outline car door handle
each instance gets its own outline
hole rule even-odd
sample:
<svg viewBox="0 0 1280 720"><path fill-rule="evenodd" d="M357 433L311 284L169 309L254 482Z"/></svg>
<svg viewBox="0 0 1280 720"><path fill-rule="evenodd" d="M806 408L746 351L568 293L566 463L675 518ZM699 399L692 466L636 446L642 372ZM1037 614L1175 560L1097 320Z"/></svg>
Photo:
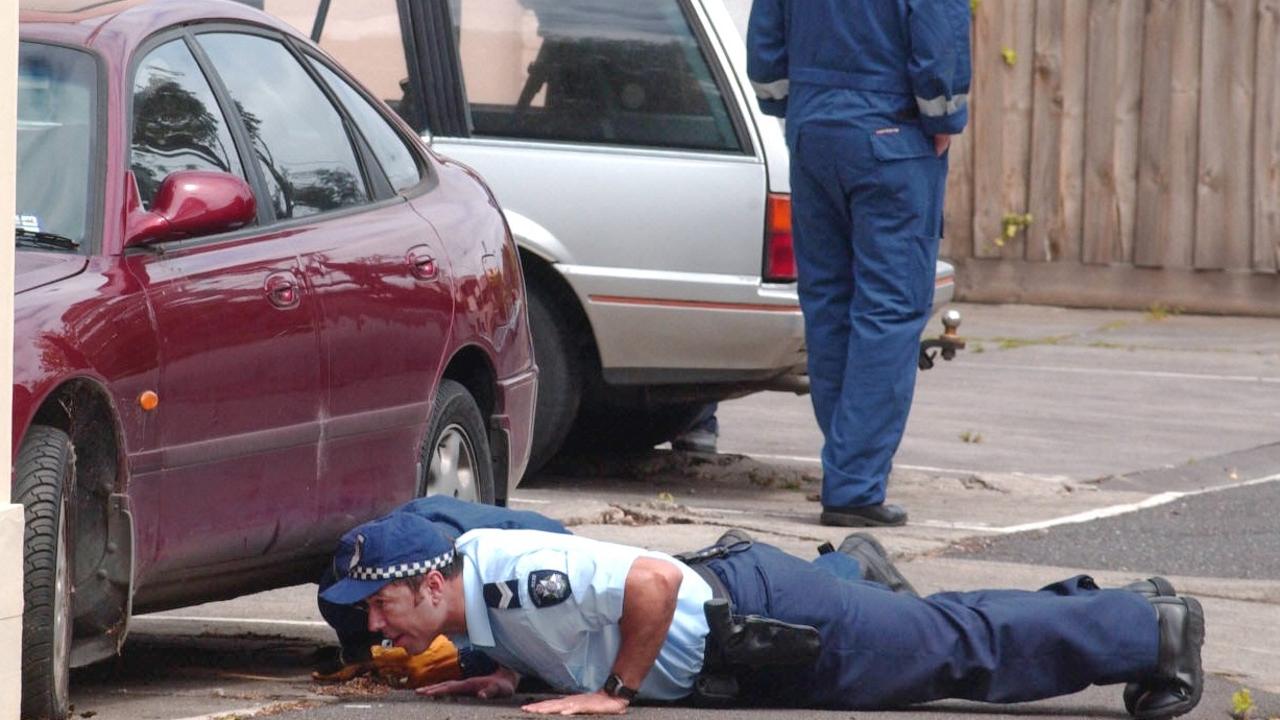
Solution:
<svg viewBox="0 0 1280 720"><path fill-rule="evenodd" d="M264 285L264 291L271 304L280 309L292 309L298 307L301 297L301 290L295 276L288 272L277 272L268 276Z"/></svg>
<svg viewBox="0 0 1280 720"><path fill-rule="evenodd" d="M405 256L413 276L421 280L434 281L439 277L439 267L427 246L417 246L410 249Z"/></svg>

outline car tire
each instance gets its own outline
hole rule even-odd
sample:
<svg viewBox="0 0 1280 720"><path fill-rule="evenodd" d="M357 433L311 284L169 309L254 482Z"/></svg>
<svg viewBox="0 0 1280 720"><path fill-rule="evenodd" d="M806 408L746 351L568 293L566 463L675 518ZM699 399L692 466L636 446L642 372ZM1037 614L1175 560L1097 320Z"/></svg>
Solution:
<svg viewBox="0 0 1280 720"><path fill-rule="evenodd" d="M578 415L582 397L582 357L568 326L555 312L556 305L542 288L531 285L528 290L529 317L536 364L539 368L538 387L530 456L526 473L532 474L543 467L559 452L570 432Z"/></svg>
<svg viewBox="0 0 1280 720"><path fill-rule="evenodd" d="M568 444L577 452L591 453L601 451L624 452L644 451L674 438L689 429L699 416L705 406L703 402L658 404L635 402L619 402L616 398L584 407Z"/></svg>
<svg viewBox="0 0 1280 720"><path fill-rule="evenodd" d="M38 425L31 427L21 444L14 468L14 499L25 508L24 550L21 717L63 720L69 713L69 678L72 631L72 551L69 512L75 477L75 451L69 436L59 429Z"/></svg>
<svg viewBox="0 0 1280 720"><path fill-rule="evenodd" d="M495 499L495 486L493 464L484 416L471 393L458 381L443 379L438 389L425 441L420 449L418 496L445 494L459 499L493 505Z"/></svg>

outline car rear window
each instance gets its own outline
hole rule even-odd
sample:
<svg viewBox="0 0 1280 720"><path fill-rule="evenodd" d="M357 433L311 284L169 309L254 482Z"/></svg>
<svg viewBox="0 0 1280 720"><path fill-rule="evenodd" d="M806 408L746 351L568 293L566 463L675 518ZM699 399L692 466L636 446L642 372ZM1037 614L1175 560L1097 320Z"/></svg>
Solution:
<svg viewBox="0 0 1280 720"><path fill-rule="evenodd" d="M79 244L85 240L90 226L90 197L93 186L92 179L98 177L96 150L98 68L93 58L85 52L32 42L21 42L18 53L16 147L16 229L33 233L54 233Z"/></svg>
<svg viewBox="0 0 1280 720"><path fill-rule="evenodd" d="M452 0L474 135L738 152L742 148L716 78L678 0Z"/></svg>

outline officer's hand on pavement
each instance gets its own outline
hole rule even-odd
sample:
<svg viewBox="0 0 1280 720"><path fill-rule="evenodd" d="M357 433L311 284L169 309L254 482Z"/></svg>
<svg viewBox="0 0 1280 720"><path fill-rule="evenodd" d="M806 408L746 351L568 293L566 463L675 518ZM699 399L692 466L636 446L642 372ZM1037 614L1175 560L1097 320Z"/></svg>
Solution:
<svg viewBox="0 0 1280 720"><path fill-rule="evenodd" d="M513 695L519 679L518 674L501 667L493 674L437 683L416 689L418 694L430 697L464 695L487 699L507 697Z"/></svg>
<svg viewBox="0 0 1280 720"><path fill-rule="evenodd" d="M522 706L522 710L531 713L549 715L575 715L582 714L605 715L624 715L629 704L628 700L606 694L602 691L591 693L574 695L543 701Z"/></svg>
<svg viewBox="0 0 1280 720"><path fill-rule="evenodd" d="M948 134L939 134L932 137L933 139L937 156L942 156L948 149L951 143L952 136Z"/></svg>

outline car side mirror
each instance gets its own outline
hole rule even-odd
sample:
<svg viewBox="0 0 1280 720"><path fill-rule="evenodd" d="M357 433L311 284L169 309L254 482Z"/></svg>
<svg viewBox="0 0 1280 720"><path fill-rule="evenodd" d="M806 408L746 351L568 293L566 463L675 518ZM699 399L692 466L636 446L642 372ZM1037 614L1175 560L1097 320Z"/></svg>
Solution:
<svg viewBox="0 0 1280 720"><path fill-rule="evenodd" d="M125 247L133 247L161 241L203 236L234 230L252 223L256 217L256 202L250 187L243 179L225 172L188 170L174 172L165 177L157 191L150 210L142 209L133 177L129 177L129 209Z"/></svg>

